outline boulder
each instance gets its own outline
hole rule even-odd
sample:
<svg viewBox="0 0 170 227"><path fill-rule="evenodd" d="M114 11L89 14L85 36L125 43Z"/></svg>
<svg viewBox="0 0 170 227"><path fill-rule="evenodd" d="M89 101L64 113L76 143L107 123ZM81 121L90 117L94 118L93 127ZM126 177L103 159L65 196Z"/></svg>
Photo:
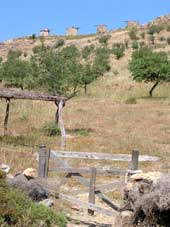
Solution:
<svg viewBox="0 0 170 227"><path fill-rule="evenodd" d="M13 178L8 178L7 180L8 184L23 191L31 198L36 201L40 201L48 198L49 194L47 189L44 187L42 183L38 181L38 179L31 178L22 174L18 174Z"/></svg>
<svg viewBox="0 0 170 227"><path fill-rule="evenodd" d="M143 223L146 225L157 225L170 227L170 223L170 179L170 174L163 173L159 172L150 172L148 173L136 174L130 177L125 187L124 192L125 205L125 209L132 211L134 216L133 219L133 224L137 224L138 222Z"/></svg>

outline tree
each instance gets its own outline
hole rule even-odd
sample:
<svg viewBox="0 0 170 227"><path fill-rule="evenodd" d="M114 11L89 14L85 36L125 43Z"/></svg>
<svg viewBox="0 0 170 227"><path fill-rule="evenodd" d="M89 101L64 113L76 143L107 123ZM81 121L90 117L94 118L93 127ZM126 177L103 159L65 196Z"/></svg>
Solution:
<svg viewBox="0 0 170 227"><path fill-rule="evenodd" d="M22 60L16 57L9 57L5 62L1 63L0 77L2 81L3 80L6 81L8 86L12 86L23 89L26 88L27 81L32 71L30 63L28 61Z"/></svg>
<svg viewBox="0 0 170 227"><path fill-rule="evenodd" d="M132 58L129 64L129 68L132 73L132 78L137 81L140 82L142 81L147 82L152 82L154 83L149 92L149 96L152 97L153 91L161 82L170 82L170 61L169 61L167 53L163 52L153 52L151 49L147 47L143 47L133 53Z"/></svg>

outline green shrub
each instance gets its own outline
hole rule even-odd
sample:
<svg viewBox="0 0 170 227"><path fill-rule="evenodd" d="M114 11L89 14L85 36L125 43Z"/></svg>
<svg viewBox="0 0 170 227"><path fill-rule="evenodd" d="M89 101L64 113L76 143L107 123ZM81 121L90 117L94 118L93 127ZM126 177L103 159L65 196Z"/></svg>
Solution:
<svg viewBox="0 0 170 227"><path fill-rule="evenodd" d="M154 44L155 42L155 36L154 35L150 35L149 40L150 38L151 43Z"/></svg>
<svg viewBox="0 0 170 227"><path fill-rule="evenodd" d="M32 34L29 38L33 40L37 39L36 38L36 34L34 34L36 33Z"/></svg>
<svg viewBox="0 0 170 227"><path fill-rule="evenodd" d="M129 97L129 98L125 100L125 104L137 104L137 101L135 97Z"/></svg>
<svg viewBox="0 0 170 227"><path fill-rule="evenodd" d="M82 57L85 59L87 59L91 53L92 53L95 48L95 46L93 45L89 45L91 46L85 46L82 51Z"/></svg>
<svg viewBox="0 0 170 227"><path fill-rule="evenodd" d="M138 42L137 41L133 41L132 43L132 47L131 45L132 49L136 49L135 50L139 48Z"/></svg>
<svg viewBox="0 0 170 227"><path fill-rule="evenodd" d="M4 58L0 57L0 63L4 60L2 59Z"/></svg>
<svg viewBox="0 0 170 227"><path fill-rule="evenodd" d="M139 41L139 45L141 48L145 46L146 45L144 41L140 42Z"/></svg>
<svg viewBox="0 0 170 227"><path fill-rule="evenodd" d="M28 57L26 56L28 55L25 51L23 55L24 57Z"/></svg>
<svg viewBox="0 0 170 227"><path fill-rule="evenodd" d="M166 29L169 33L170 31L170 25L168 25Z"/></svg>
<svg viewBox="0 0 170 227"><path fill-rule="evenodd" d="M161 33L159 32L163 30L163 26L159 25L152 25L150 26L149 26L148 30L148 34L153 35L156 33Z"/></svg>
<svg viewBox="0 0 170 227"><path fill-rule="evenodd" d="M73 132L77 135L84 136L88 136L90 131L92 131L90 129L86 129L82 128L79 129L78 127L76 130L75 128Z"/></svg>
<svg viewBox="0 0 170 227"><path fill-rule="evenodd" d="M113 53L116 57L116 59L119 59L124 56L125 46L123 43L114 43L112 47L112 51Z"/></svg>
<svg viewBox="0 0 170 227"><path fill-rule="evenodd" d="M47 122L42 126L41 130L45 135L50 136L60 135L60 130L57 126L56 123L52 122Z"/></svg>
<svg viewBox="0 0 170 227"><path fill-rule="evenodd" d="M130 48L129 47L129 43L128 40L125 40L125 44L124 44L126 49Z"/></svg>
<svg viewBox="0 0 170 227"><path fill-rule="evenodd" d="M7 58L10 59L14 58L18 58L22 55L22 51L18 50L14 51L13 50L9 50Z"/></svg>
<svg viewBox="0 0 170 227"><path fill-rule="evenodd" d="M66 43L65 42L63 39L59 39L56 43L55 48L57 48L62 46Z"/></svg>
<svg viewBox="0 0 170 227"><path fill-rule="evenodd" d="M167 42L170 46L170 37L167 38Z"/></svg>
<svg viewBox="0 0 170 227"><path fill-rule="evenodd" d="M108 35L103 35L105 36L101 36L99 39L99 43L106 45L108 41L110 38L110 36Z"/></svg>
<svg viewBox="0 0 170 227"><path fill-rule="evenodd" d="M4 142L8 144L11 144L15 146L19 145L23 146L28 145L26 146L31 146L35 144L36 144L37 138L35 134L33 135L20 135L16 136L8 135L0 136L0 141Z"/></svg>
<svg viewBox="0 0 170 227"><path fill-rule="evenodd" d="M143 40L145 37L145 32L142 32L140 35Z"/></svg>
<svg viewBox="0 0 170 227"><path fill-rule="evenodd" d="M42 46L41 45L39 46L35 46L32 50L34 54L40 53L42 50Z"/></svg>
<svg viewBox="0 0 170 227"><path fill-rule="evenodd" d="M162 36L159 38L159 42L160 41L162 42L166 40L166 38Z"/></svg>
<svg viewBox="0 0 170 227"><path fill-rule="evenodd" d="M9 187L5 183L3 179L0 179L0 205L1 203L0 210L0 222L1 226L9 227L10 226L15 227L19 226L26 227L39 227L37 226L48 227L54 226L61 227L66 227L66 220L63 214L61 213L56 212L50 208L48 208L42 205L36 204L38 203L33 202L28 198L21 192Z"/></svg>
<svg viewBox="0 0 170 227"><path fill-rule="evenodd" d="M132 28L129 32L129 36L131 39L132 40L137 40L138 39L137 35L137 31L136 28Z"/></svg>

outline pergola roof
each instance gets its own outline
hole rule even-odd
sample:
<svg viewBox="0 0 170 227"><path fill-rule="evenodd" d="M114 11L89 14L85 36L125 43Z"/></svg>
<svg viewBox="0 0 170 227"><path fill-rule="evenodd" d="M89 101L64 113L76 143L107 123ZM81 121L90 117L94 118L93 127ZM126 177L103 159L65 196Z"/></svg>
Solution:
<svg viewBox="0 0 170 227"><path fill-rule="evenodd" d="M34 100L51 101L57 102L62 101L67 101L68 99L67 97L61 96L54 96L46 95L41 93L35 92L24 90L14 89L0 88L0 98L11 99L21 99Z"/></svg>

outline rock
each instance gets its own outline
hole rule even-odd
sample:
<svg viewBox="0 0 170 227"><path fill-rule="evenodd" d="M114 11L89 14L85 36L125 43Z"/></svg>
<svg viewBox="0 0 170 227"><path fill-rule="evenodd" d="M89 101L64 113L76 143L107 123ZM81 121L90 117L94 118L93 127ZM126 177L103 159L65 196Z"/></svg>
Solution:
<svg viewBox="0 0 170 227"><path fill-rule="evenodd" d="M37 177L37 173L36 169L31 168L27 168L27 169L23 171L23 175L24 175L29 178L36 178Z"/></svg>
<svg viewBox="0 0 170 227"><path fill-rule="evenodd" d="M134 214L133 212L126 210L128 211L123 211L117 216L115 221L114 226L119 227L117 226L122 227L130 227L134 225L132 225Z"/></svg>
<svg viewBox="0 0 170 227"><path fill-rule="evenodd" d="M46 199L44 200L39 202L39 204L41 204L47 207L51 207L54 206L54 202L50 199Z"/></svg>
<svg viewBox="0 0 170 227"><path fill-rule="evenodd" d="M6 177L9 179L13 179L15 177L11 174L7 174Z"/></svg>
<svg viewBox="0 0 170 227"><path fill-rule="evenodd" d="M8 173L9 173L10 169L10 167L9 166L5 164L1 164L0 168L3 172Z"/></svg>
<svg viewBox="0 0 170 227"><path fill-rule="evenodd" d="M8 177L7 182L8 184L23 191L31 198L36 201L40 201L48 198L48 190L44 187L42 183L38 182L38 180L36 179L32 179L28 178L24 175L23 174L19 174L14 177L15 178L9 179Z"/></svg>

